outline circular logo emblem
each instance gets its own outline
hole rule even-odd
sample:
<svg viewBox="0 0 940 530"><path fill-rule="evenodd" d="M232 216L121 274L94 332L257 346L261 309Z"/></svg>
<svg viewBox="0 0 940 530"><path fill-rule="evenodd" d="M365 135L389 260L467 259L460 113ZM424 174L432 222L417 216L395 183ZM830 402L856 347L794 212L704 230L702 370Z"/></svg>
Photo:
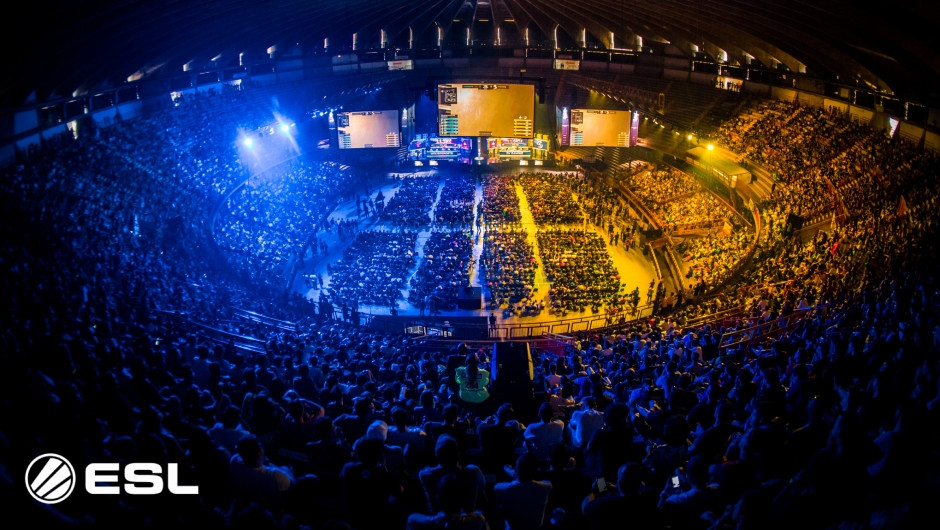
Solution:
<svg viewBox="0 0 940 530"><path fill-rule="evenodd" d="M56 504L66 499L73 491L76 480L75 470L70 462L62 456L50 453L37 456L27 467L25 479L27 490L34 499L45 504Z"/></svg>

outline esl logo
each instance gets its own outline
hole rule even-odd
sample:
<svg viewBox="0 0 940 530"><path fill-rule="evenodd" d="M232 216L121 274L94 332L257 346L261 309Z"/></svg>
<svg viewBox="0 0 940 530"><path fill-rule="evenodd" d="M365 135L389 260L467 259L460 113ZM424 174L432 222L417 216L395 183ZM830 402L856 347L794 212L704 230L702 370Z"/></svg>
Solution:
<svg viewBox="0 0 940 530"><path fill-rule="evenodd" d="M26 486L33 499L45 504L56 504L66 499L73 491L77 478L74 468L64 457L50 452L37 457L28 465L26 473ZM123 470L123 492L132 495L154 495L164 492L164 481L162 475L162 465L154 463L128 463ZM118 484L121 465L117 463L90 463L85 468L85 489L90 494L96 495L119 494L122 489L116 485L110 486L104 484ZM167 488L171 494L198 495L198 486L179 486L178 464L171 462L168 466Z"/></svg>
<svg viewBox="0 0 940 530"><path fill-rule="evenodd" d="M45 504L56 504L66 499L73 491L76 480L75 471L70 462L59 455L48 453L36 457L29 465L26 472L26 486L31 496L36 500Z"/></svg>

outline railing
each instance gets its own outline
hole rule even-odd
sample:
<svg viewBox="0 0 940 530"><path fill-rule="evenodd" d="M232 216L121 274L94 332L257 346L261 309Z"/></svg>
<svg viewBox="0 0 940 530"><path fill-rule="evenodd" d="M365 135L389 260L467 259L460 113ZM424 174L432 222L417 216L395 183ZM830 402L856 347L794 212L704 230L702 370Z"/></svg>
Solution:
<svg viewBox="0 0 940 530"><path fill-rule="evenodd" d="M772 338L787 334L802 322L815 316L816 312L824 310L826 306L822 305L808 309L797 310L792 313L758 325L722 334L718 349L724 349L741 345L751 345L768 338Z"/></svg>
<svg viewBox="0 0 940 530"><path fill-rule="evenodd" d="M233 312L236 316L250 320L257 323L263 324L267 326L286 331L297 331L297 324L287 321L273 318L250 310L239 308L234 308Z"/></svg>
<svg viewBox="0 0 940 530"><path fill-rule="evenodd" d="M674 280L677 292L681 292L685 295L681 269L675 256L671 246L666 246L663 250L667 265Z"/></svg>
<svg viewBox="0 0 940 530"><path fill-rule="evenodd" d="M427 337L414 346L415 351L428 351L453 350L462 345L466 346L468 351L491 350L496 341L490 340L462 340L449 338ZM548 333L544 335L531 338L521 339L514 341L528 344L532 353L546 353L558 356L564 355L567 348L575 346L575 339L568 336Z"/></svg>
<svg viewBox="0 0 940 530"><path fill-rule="evenodd" d="M658 219L639 197L638 197L630 190L620 182L608 179L608 184L619 190L621 194L625 197L634 209L645 217L647 223L652 227L658 229L662 229Z"/></svg>
<svg viewBox="0 0 940 530"><path fill-rule="evenodd" d="M658 280L662 280L663 276L661 266L652 246L650 243L646 243L647 251L650 257Z"/></svg>
<svg viewBox="0 0 940 530"><path fill-rule="evenodd" d="M584 331L596 331L618 327L652 315L654 307L651 303L612 313L599 313L571 318L546 321L514 322L502 321L494 326L489 325L482 314L478 322L451 322L445 314L432 317L424 317L403 315L397 319L383 319L367 313L360 313L360 324L380 331L401 333L407 326L419 331L418 340L453 340L464 341L483 340L488 342L497 341L530 340L550 335L563 336Z"/></svg>
<svg viewBox="0 0 940 530"><path fill-rule="evenodd" d="M744 306L735 306L726 309L691 319L685 322L682 327L685 329L698 329L705 326L722 322L729 318L739 317L743 315L745 311Z"/></svg>
<svg viewBox="0 0 940 530"><path fill-rule="evenodd" d="M158 310L156 311L175 323L179 327L198 331L201 337L216 344L231 345L237 350L259 354L267 353L266 344L264 340L231 332L192 320L187 313L167 310Z"/></svg>

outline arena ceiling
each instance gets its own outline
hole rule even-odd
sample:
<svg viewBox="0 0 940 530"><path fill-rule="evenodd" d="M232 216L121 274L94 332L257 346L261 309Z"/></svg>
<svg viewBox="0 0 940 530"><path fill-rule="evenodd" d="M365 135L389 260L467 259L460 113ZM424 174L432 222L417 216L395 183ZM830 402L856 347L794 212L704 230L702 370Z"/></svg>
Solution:
<svg viewBox="0 0 940 530"><path fill-rule="evenodd" d="M746 53L767 65L782 63L795 72L803 68L817 77L886 90L905 98L930 104L940 93L940 3L928 0L897 0L893 2L852 2L845 0L294 0L144 0L46 1L23 2L6 18L3 100L9 109L28 102L88 93L100 88L119 86L134 76L183 72L184 65L195 67L237 64L239 53L262 57L272 45L281 53L322 49L327 38L332 51L351 48L354 33L359 50L379 46L383 33L390 47L431 48L440 36L445 47L465 45L468 38L475 44L523 45L527 34L531 44L551 44L557 34L560 45L578 45L582 40L601 48L632 46L640 36L645 44L666 41L691 54L692 44L715 58L724 50L732 62L743 60Z"/></svg>

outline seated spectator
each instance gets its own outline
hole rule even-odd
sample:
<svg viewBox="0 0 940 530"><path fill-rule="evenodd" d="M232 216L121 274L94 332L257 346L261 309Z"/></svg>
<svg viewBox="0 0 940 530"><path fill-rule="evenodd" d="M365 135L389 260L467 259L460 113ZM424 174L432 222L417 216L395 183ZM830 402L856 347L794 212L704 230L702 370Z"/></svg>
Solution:
<svg viewBox="0 0 940 530"><path fill-rule="evenodd" d="M461 458L465 457L465 453L467 446L467 439L471 426L468 420L460 416L460 409L456 404L450 403L444 407L442 419L436 422L426 422L423 429L430 437L435 448L439 439L444 435L448 435L458 442Z"/></svg>
<svg viewBox="0 0 940 530"><path fill-rule="evenodd" d="M478 512L466 512L463 508L465 498L469 495L466 491L466 485L456 474L444 474L435 488L436 494L435 504L440 507L438 511L430 515L418 512L408 515L406 530L490 530L490 526L482 513Z"/></svg>
<svg viewBox="0 0 940 530"><path fill-rule="evenodd" d="M522 448L523 434L525 427L515 419L515 412L511 403L507 402L498 407L496 414L479 423L477 429L481 447L481 467L485 474L498 474L503 472L504 467L510 466L515 462L518 450Z"/></svg>
<svg viewBox="0 0 940 530"><path fill-rule="evenodd" d="M408 424L410 415L405 407L396 404L391 411L392 424L388 427L386 440L388 444L402 447L409 470L416 474L418 470L428 463L432 448L428 442L429 438L427 434L417 426Z"/></svg>
<svg viewBox="0 0 940 530"><path fill-rule="evenodd" d="M625 403L614 402L604 412L605 426L594 433L585 450L585 462L588 472L592 478L596 480L603 477L607 483L612 483L616 481L620 466L628 462L640 462L644 457L646 453L643 442L636 439L634 430L629 418L630 410Z"/></svg>
<svg viewBox="0 0 940 530"><path fill-rule="evenodd" d="M708 523L702 519L702 515L707 512L717 510L720 506L720 494L717 488L709 484L709 463L705 458L698 456L692 456L685 467L684 471L677 469L678 487L671 481L667 482L660 497L659 505L662 509L662 514L666 523L675 527L688 528L707 528Z"/></svg>
<svg viewBox="0 0 940 530"><path fill-rule="evenodd" d="M215 424L208 432L214 443L224 448L231 454L237 453L237 445L239 441L246 437L251 436L250 432L243 428L240 422L240 413L237 407L229 406L223 414L222 421Z"/></svg>
<svg viewBox="0 0 940 530"><path fill-rule="evenodd" d="M378 528L386 525L401 526L403 515L396 504L403 491L401 484L386 467L384 443L380 438L361 437L353 446L355 460L345 464L340 474L344 489L345 508L348 520L360 528Z"/></svg>
<svg viewBox="0 0 940 530"><path fill-rule="evenodd" d="M255 436L248 436L239 441L237 447L237 453L232 456L230 464L230 470L236 505L245 506L252 503L258 503L276 514L280 514L284 506L284 494L294 486L294 475L288 470L271 464L266 458L264 449L259 439Z"/></svg>
<svg viewBox="0 0 940 530"><path fill-rule="evenodd" d="M504 521L506 530L537 530L543 528L547 503L552 487L550 482L537 480L536 475L538 471L539 463L534 454L526 453L519 456L516 462L514 476L512 482L501 482L494 485L493 494L494 511L497 521Z"/></svg>
<svg viewBox="0 0 940 530"><path fill-rule="evenodd" d="M565 425L563 421L553 418L553 409L549 403L542 403L538 411L539 421L529 424L524 431L524 438L527 451L533 455L541 466L548 467L552 450L557 446L564 444Z"/></svg>
<svg viewBox="0 0 940 530"><path fill-rule="evenodd" d="M375 412L375 406L374 399L370 396L357 398L354 404L354 414L344 414L336 418L333 422L336 428L338 428L347 441L353 441L365 435L367 428L378 418Z"/></svg>
<svg viewBox="0 0 940 530"><path fill-rule="evenodd" d="M618 469L616 483L607 487L606 491L600 491L595 485L595 490L583 501L583 514L591 530L606 530L616 527L622 523L625 514L629 514L631 528L662 528L661 519L657 512L657 492L643 482L644 471L641 464L634 462L627 462Z"/></svg>
<svg viewBox="0 0 940 530"><path fill-rule="evenodd" d="M441 420L443 416L442 411L435 403L435 395L433 390L425 390L420 393L419 404L414 409L414 415L415 419L420 426L428 422L436 422Z"/></svg>
<svg viewBox="0 0 940 530"><path fill-rule="evenodd" d="M313 421L313 430L315 439L306 445L304 451L309 461L309 469L323 481L327 482L338 478L343 466L352 459L352 448L335 428L331 416L322 416Z"/></svg>
<svg viewBox="0 0 940 530"><path fill-rule="evenodd" d="M364 438L377 439L383 441L383 456L385 467L392 476L404 486L408 476L408 471L405 459L404 449L400 446L388 443L388 425L382 420L375 420L368 428Z"/></svg>
<svg viewBox="0 0 940 530"><path fill-rule="evenodd" d="M422 469L419 473L419 478L427 499L430 514L436 514L442 509L437 503L438 495L437 485L445 475L455 475L462 485L461 490L463 494L460 503L461 509L467 513L472 513L487 505L486 480L481 470L476 466L471 464L464 466L459 462L460 452L457 440L448 434L444 434L437 439L435 450L435 456L438 462L437 466L429 466Z"/></svg>

